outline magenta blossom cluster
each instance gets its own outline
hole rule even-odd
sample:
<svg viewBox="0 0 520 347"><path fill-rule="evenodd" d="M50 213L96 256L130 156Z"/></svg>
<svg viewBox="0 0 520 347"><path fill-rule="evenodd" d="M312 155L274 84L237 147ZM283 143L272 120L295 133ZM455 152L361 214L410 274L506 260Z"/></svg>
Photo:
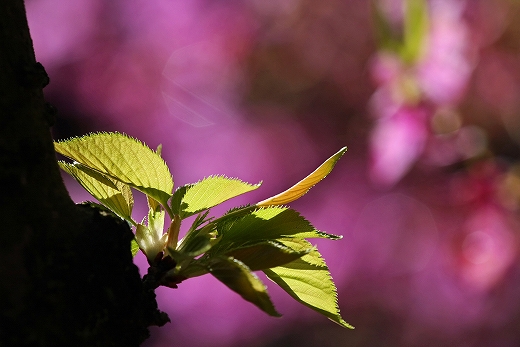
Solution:
<svg viewBox="0 0 520 347"><path fill-rule="evenodd" d="M439 146L438 141L445 143L449 140L453 143L453 136L444 136L449 133L456 133L461 129L460 118L456 111L457 104L462 99L474 66L474 49L470 42L468 29L463 19L465 1L439 1L429 3L427 30L420 43L420 51L418 57L411 62L398 52L381 49L373 58L371 69L372 77L377 86L370 102L371 111L375 118L373 129L369 140L371 149L370 175L373 181L379 184L392 185L399 181L428 150L429 145ZM461 158L447 153L449 158L437 153L434 149L429 159L437 164L445 164ZM395 17L395 13L387 13L391 17Z"/></svg>

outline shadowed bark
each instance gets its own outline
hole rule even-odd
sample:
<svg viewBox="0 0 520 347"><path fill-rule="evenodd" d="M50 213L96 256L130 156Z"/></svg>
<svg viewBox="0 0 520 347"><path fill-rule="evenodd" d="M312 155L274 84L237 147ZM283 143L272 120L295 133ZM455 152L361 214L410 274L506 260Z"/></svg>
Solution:
<svg viewBox="0 0 520 347"><path fill-rule="evenodd" d="M0 297L2 301L0 315L0 346L138 346L148 335L148 326L165 324L167 317L158 311L153 290L143 290L141 278L130 254L131 231L126 223L110 214L87 205L74 205L63 184L56 161L49 129L53 121L53 110L44 100L42 89L49 81L44 68L36 62L22 0L0 0L0 210L1 215L0 246Z"/></svg>

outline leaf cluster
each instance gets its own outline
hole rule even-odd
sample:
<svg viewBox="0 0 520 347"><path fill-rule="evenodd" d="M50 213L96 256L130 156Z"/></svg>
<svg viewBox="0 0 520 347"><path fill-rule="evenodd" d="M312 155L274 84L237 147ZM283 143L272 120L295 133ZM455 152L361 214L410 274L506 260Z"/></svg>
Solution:
<svg viewBox="0 0 520 347"><path fill-rule="evenodd" d="M136 139L120 133L97 133L53 143L55 150L72 161L59 161L60 167L69 174L104 206L132 225L136 235L131 249L134 256L140 249L146 256L151 268L157 269L159 285L175 287L184 280L209 273L241 296L272 316L279 316L267 292L267 288L253 271L261 271L296 300L345 327L353 328L341 318L337 302L336 289L328 268L320 253L307 239L312 238L326 238L337 241L340 237L317 230L301 214L285 205L304 195L311 188L329 174L347 148L342 148L305 178L285 191L255 204L234 208L218 218L209 216L210 209L225 201L259 188L260 184L251 184L238 179L224 176L209 176L197 182L180 186L174 190L174 182L169 169L161 155L160 147L155 151ZM134 202L132 189L145 194L148 202L148 213L140 222L134 219L132 213ZM191 216L195 216L190 228L181 239L179 234L182 221Z"/></svg>

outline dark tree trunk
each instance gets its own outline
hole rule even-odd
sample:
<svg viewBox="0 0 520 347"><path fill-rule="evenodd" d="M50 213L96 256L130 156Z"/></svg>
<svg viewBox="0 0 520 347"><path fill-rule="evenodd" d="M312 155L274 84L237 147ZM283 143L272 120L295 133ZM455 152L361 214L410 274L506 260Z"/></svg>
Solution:
<svg viewBox="0 0 520 347"><path fill-rule="evenodd" d="M127 224L110 214L91 207L74 205L63 184L56 161L49 129L53 116L52 108L45 104L42 89L49 81L42 65L36 63L22 0L1 0L0 5L0 244L0 297L2 301L0 315L0 346L137 346L148 336L148 325L164 323L164 318L157 309L154 293L143 289L137 267L133 264L130 249L131 232Z"/></svg>

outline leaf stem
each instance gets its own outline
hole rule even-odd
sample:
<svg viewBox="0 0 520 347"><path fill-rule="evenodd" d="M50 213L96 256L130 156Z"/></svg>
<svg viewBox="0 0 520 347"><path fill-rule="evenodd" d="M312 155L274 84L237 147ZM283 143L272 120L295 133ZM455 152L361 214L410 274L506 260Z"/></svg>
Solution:
<svg viewBox="0 0 520 347"><path fill-rule="evenodd" d="M162 204L162 205L172 221L175 219L175 216L179 217L178 215L174 214L172 209L170 207L168 203L164 203L166 204Z"/></svg>
<svg viewBox="0 0 520 347"><path fill-rule="evenodd" d="M168 235L167 240L167 247L169 247L173 249L176 249L178 242L181 224L182 220L179 214L173 214L172 219L170 226L167 231Z"/></svg>
<svg viewBox="0 0 520 347"><path fill-rule="evenodd" d="M137 227L138 223L131 218L126 218L124 219L134 227Z"/></svg>

